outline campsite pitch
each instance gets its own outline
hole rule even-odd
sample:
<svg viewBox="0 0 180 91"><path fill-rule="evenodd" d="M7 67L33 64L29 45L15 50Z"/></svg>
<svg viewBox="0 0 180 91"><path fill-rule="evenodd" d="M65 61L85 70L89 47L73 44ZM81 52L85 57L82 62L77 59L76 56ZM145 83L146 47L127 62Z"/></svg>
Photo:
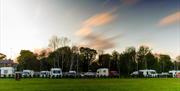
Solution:
<svg viewBox="0 0 180 91"><path fill-rule="evenodd" d="M30 79L22 79L19 81L17 81L13 79L0 79L0 91L180 91L180 79L170 78L165 79L167 78L160 79L162 78L143 79L44 79L32 78Z"/></svg>

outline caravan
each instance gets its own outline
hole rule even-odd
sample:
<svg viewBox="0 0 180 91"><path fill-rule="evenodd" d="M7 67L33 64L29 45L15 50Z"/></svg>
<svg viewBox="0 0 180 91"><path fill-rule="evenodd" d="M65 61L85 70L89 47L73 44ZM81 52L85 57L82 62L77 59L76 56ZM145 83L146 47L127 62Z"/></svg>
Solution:
<svg viewBox="0 0 180 91"><path fill-rule="evenodd" d="M0 73L1 77L13 77L14 75L15 69L12 67L1 67L0 69Z"/></svg>
<svg viewBox="0 0 180 91"><path fill-rule="evenodd" d="M109 75L109 69L107 68L99 68L98 70L97 68L96 76L99 77L108 77Z"/></svg>
<svg viewBox="0 0 180 91"><path fill-rule="evenodd" d="M133 76L146 77L157 77L158 75L155 70L152 70L147 69L143 70L135 71L129 75Z"/></svg>
<svg viewBox="0 0 180 91"><path fill-rule="evenodd" d="M59 68L51 68L50 73L50 77L53 78L61 78L62 76L62 70Z"/></svg>

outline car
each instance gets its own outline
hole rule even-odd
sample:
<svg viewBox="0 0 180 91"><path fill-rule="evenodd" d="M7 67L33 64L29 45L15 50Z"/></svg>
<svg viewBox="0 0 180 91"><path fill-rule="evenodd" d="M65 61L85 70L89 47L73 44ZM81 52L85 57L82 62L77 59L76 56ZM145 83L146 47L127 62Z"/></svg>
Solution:
<svg viewBox="0 0 180 91"><path fill-rule="evenodd" d="M170 74L167 72L163 72L159 74L158 73L158 77L167 77L165 78L170 77Z"/></svg>
<svg viewBox="0 0 180 91"><path fill-rule="evenodd" d="M94 72L86 72L85 74L84 72L84 77L91 78L95 78L96 77L96 73Z"/></svg>
<svg viewBox="0 0 180 91"><path fill-rule="evenodd" d="M33 77L34 75L34 71L32 70L23 70L22 75L22 77L26 77L24 78L29 77Z"/></svg>
<svg viewBox="0 0 180 91"><path fill-rule="evenodd" d="M119 77L119 73L116 71L110 71L109 75L110 77L115 78Z"/></svg>
<svg viewBox="0 0 180 91"><path fill-rule="evenodd" d="M48 71L40 71L40 77L42 78L46 78L50 76L50 72Z"/></svg>
<svg viewBox="0 0 180 91"><path fill-rule="evenodd" d="M70 72L66 72L68 73L66 74L68 78L76 78L76 71L68 71Z"/></svg>
<svg viewBox="0 0 180 91"><path fill-rule="evenodd" d="M34 77L35 78L39 78L40 76L40 72L34 72L33 78Z"/></svg>

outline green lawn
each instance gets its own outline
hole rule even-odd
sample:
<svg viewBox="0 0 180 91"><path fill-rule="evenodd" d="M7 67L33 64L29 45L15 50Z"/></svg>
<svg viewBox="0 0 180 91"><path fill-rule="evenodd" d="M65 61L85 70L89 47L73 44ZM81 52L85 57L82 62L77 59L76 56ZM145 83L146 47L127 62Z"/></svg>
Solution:
<svg viewBox="0 0 180 91"><path fill-rule="evenodd" d="M156 78L154 79L37 79L33 78L35 79L21 79L20 81L16 81L13 79L0 79L0 91L180 91L180 79L175 79L171 78L165 79L167 78L161 79Z"/></svg>

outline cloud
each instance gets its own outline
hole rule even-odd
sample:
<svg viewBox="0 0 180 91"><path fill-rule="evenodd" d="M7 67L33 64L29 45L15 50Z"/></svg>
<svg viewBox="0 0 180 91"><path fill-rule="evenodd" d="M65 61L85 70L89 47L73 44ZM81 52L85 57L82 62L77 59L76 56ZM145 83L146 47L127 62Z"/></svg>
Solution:
<svg viewBox="0 0 180 91"><path fill-rule="evenodd" d="M75 33L77 36L83 36L81 37L86 36L87 36L92 33L92 31L90 27L82 27L80 30Z"/></svg>
<svg viewBox="0 0 180 91"><path fill-rule="evenodd" d="M177 12L165 17L159 21L158 26L165 26L177 23L180 23L180 11Z"/></svg>
<svg viewBox="0 0 180 91"><path fill-rule="evenodd" d="M44 55L46 58L49 54L50 52L51 54L52 50L51 48L42 48L40 49L34 49L34 52L32 52L38 56L40 56Z"/></svg>
<svg viewBox="0 0 180 91"><path fill-rule="evenodd" d="M116 17L117 16L113 14L115 10L114 8L112 11L108 12L103 12L95 15L89 18L82 23L82 27L74 34L77 36L82 37L83 40L87 42L84 44L80 43L82 44L79 45L93 48L100 50L104 50L115 47L116 45L114 41L115 38L118 38L115 36L108 38L107 36L100 34L95 33L93 30L95 27L102 27L104 25L108 24L113 21Z"/></svg>
<svg viewBox="0 0 180 91"><path fill-rule="evenodd" d="M107 38L106 36L98 34L92 34L87 36L83 39L89 42L85 45L83 45L89 47L94 48L100 50L104 50L115 47L116 46L114 41L114 37Z"/></svg>
<svg viewBox="0 0 180 91"><path fill-rule="evenodd" d="M112 21L112 20L116 17L112 15L112 12L103 12L105 13L101 13L94 16L88 19L84 22L84 26L93 27L104 25Z"/></svg>
<svg viewBox="0 0 180 91"><path fill-rule="evenodd" d="M119 0L123 2L121 3L124 5L133 5L139 2L141 0Z"/></svg>
<svg viewBox="0 0 180 91"><path fill-rule="evenodd" d="M114 13L113 12L116 10L114 8L112 11L108 12L103 12L99 14L97 14L84 21L82 24L82 26L75 34L75 35L83 37L83 36L87 36L87 35L91 34L94 27L98 27L109 23L113 21L114 20L116 16L112 14Z"/></svg>

